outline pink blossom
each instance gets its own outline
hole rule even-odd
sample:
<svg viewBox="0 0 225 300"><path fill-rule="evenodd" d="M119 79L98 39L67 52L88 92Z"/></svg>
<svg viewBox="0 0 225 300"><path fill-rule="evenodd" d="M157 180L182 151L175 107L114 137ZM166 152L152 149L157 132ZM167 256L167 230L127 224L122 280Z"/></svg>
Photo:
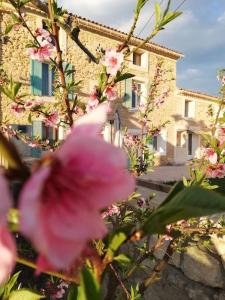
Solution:
<svg viewBox="0 0 225 300"><path fill-rule="evenodd" d="M207 173L208 177L213 178L221 178L225 177L225 164L220 163L218 164L213 166L209 166L207 170Z"/></svg>
<svg viewBox="0 0 225 300"><path fill-rule="evenodd" d="M83 109L77 106L75 109L76 114L79 116L83 116L84 114L84 113Z"/></svg>
<svg viewBox="0 0 225 300"><path fill-rule="evenodd" d="M24 105L26 109L32 109L39 106L43 105L44 101L43 103L43 100L30 100L26 102L25 105Z"/></svg>
<svg viewBox="0 0 225 300"><path fill-rule="evenodd" d="M147 105L146 101L141 99L140 103L138 109L139 107L140 112L144 113L146 111Z"/></svg>
<svg viewBox="0 0 225 300"><path fill-rule="evenodd" d="M221 146L225 143L225 128L219 128L216 130L216 134L215 134L219 142L218 144L219 148Z"/></svg>
<svg viewBox="0 0 225 300"><path fill-rule="evenodd" d="M36 48L29 48L28 51L29 54L31 59L36 60L42 62L49 60L55 48L54 47L52 44L45 40L46 41L43 41L40 47Z"/></svg>
<svg viewBox="0 0 225 300"><path fill-rule="evenodd" d="M55 127L59 124L60 120L60 119L59 115L57 111L55 111L51 113L50 112L49 116L47 116L44 120L45 125L49 127Z"/></svg>
<svg viewBox="0 0 225 300"><path fill-rule="evenodd" d="M217 162L218 157L217 154L213 148L206 148L205 151L205 155L207 160L212 164L216 164Z"/></svg>
<svg viewBox="0 0 225 300"><path fill-rule="evenodd" d="M127 169L127 159L125 154L122 150L107 143L102 139L100 133L104 122L106 122L106 107L101 105L95 111L80 118L59 150L51 154L51 163L42 165L30 178L25 184L20 195L21 231L25 236L31 240L34 246L40 254L39 258L42 262L42 269L46 268L46 264L57 269L66 269L79 257L89 241L93 239L102 238L107 231L101 217L100 211L119 200L125 200L129 194L133 192L135 185L134 177L130 175Z"/></svg>
<svg viewBox="0 0 225 300"><path fill-rule="evenodd" d="M164 241L169 241L173 240L173 237L170 235L172 231L173 227L172 225L167 225L166 228L166 233L168 234L163 235L162 238Z"/></svg>
<svg viewBox="0 0 225 300"><path fill-rule="evenodd" d="M107 49L105 53L105 55L101 61L102 65L104 65L106 68L107 73L113 76L116 76L117 73L120 69L124 60L124 56L121 52L117 52L116 49Z"/></svg>
<svg viewBox="0 0 225 300"><path fill-rule="evenodd" d="M13 26L13 30L16 31L17 31L22 27L21 24L16 24Z"/></svg>
<svg viewBox="0 0 225 300"><path fill-rule="evenodd" d="M2 174L1 172L0 174L0 189L1 193L0 210L0 284L1 284L5 281L12 271L15 265L16 249L15 243L10 233L7 228L7 215L8 211L12 205L12 200L10 194L8 185L6 180Z"/></svg>
<svg viewBox="0 0 225 300"><path fill-rule="evenodd" d="M11 108L12 112L16 114L20 114L24 112L24 107L21 105L14 103L11 105Z"/></svg>
<svg viewBox="0 0 225 300"><path fill-rule="evenodd" d="M102 213L102 218L104 219L109 216L113 217L111 216L115 215L119 215L120 213L119 207L115 205L110 205L112 206L109 206L108 210Z"/></svg>
<svg viewBox="0 0 225 300"><path fill-rule="evenodd" d="M165 100L164 98L157 98L154 100L154 104L157 108L166 101Z"/></svg>
<svg viewBox="0 0 225 300"><path fill-rule="evenodd" d="M37 28L35 31L35 36L38 37L46 39L48 42L51 42L52 40L50 36L50 33L46 30L42 28Z"/></svg>
<svg viewBox="0 0 225 300"><path fill-rule="evenodd" d="M86 109L86 110L88 113L95 109L99 104L99 100L95 99L97 100L92 100L90 99L87 104Z"/></svg>
<svg viewBox="0 0 225 300"><path fill-rule="evenodd" d="M118 97L118 95L116 91L111 87L107 87L103 94L106 96L107 100L112 101L116 100Z"/></svg>
<svg viewBox="0 0 225 300"><path fill-rule="evenodd" d="M8 230L6 226L1 226L0 229L0 279L0 284L6 281L8 277L13 270L15 264L16 252L16 248L15 243L12 236Z"/></svg>
<svg viewBox="0 0 225 300"><path fill-rule="evenodd" d="M135 146L135 140L133 136L131 135L124 135L124 143L126 146L126 147L130 148L134 146Z"/></svg>
<svg viewBox="0 0 225 300"><path fill-rule="evenodd" d="M95 86L92 90L90 94L90 100L94 101L97 100L98 92L97 91L97 87Z"/></svg>

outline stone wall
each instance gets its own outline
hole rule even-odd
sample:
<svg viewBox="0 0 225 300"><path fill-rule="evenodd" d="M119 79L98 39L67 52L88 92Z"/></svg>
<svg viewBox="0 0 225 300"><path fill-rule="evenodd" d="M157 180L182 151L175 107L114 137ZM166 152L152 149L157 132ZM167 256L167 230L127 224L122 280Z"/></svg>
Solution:
<svg viewBox="0 0 225 300"><path fill-rule="evenodd" d="M194 242L187 247L184 251L175 253L170 260L169 264L163 272L162 274L159 274L160 280L156 282L147 289L144 299L161 300L159 299L168 300L172 300L176 299L183 300L225 300L225 237L213 235L211 237L211 246L208 248L201 246L199 242ZM162 258L165 252L162 249L157 251L155 254L158 259Z"/></svg>

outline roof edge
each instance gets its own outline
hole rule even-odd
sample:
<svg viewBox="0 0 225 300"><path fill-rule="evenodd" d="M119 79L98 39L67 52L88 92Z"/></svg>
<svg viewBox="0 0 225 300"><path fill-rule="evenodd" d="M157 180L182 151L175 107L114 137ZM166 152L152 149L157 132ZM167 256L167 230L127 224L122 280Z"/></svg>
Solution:
<svg viewBox="0 0 225 300"><path fill-rule="evenodd" d="M181 94L185 96L188 96L200 98L206 100L220 101L221 99L219 97L211 95L198 91L188 90L190 89L179 88L178 90L180 93Z"/></svg>
<svg viewBox="0 0 225 300"><path fill-rule="evenodd" d="M116 29L85 18L77 15L73 15L78 21L80 28L87 31L92 32L99 34L103 34L103 35L118 41L123 42L126 38L128 34L119 30ZM178 52L161 45L151 42L145 44L142 48L148 51L151 51L157 54L171 58L177 60L184 57L183 53ZM31 13L39 15L44 15L40 10L36 8L32 5L27 5L26 10ZM133 36L131 39L131 45L137 46L141 44L140 43L144 41L144 39ZM6 10L7 8L9 9L13 7L7 2L3 0L0 7L1 9L1 6L6 5Z"/></svg>
<svg viewBox="0 0 225 300"><path fill-rule="evenodd" d="M124 41L128 34L126 33L111 27L93 21L82 17L77 15L73 15L79 20L79 25L80 27L89 31L93 31L97 33L105 34L105 35L118 40L120 41ZM168 48L164 46L152 42L148 42L141 48L143 49L154 52L161 55L165 55L166 56L177 60L184 57L184 54ZM131 44L137 46L142 42L144 41L144 39L133 36L131 39Z"/></svg>

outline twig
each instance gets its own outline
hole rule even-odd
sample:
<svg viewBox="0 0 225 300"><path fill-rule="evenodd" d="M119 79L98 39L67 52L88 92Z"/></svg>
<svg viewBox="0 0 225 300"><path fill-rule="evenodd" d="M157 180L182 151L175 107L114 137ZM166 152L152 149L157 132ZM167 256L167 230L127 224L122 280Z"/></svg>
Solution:
<svg viewBox="0 0 225 300"><path fill-rule="evenodd" d="M79 34L80 30L78 26L71 30L71 27L65 23L65 21L62 17L58 17L57 22L56 20L57 25L61 27L70 37L78 46L84 53L86 53L90 60L95 63L98 64L98 61L96 57L90 52L88 48L83 45L83 44L79 39ZM39 0L31 0L31 3L40 10L48 15L48 6Z"/></svg>
<svg viewBox="0 0 225 300"><path fill-rule="evenodd" d="M162 259L162 261L161 259L157 265L156 263L156 265L151 273L140 286L139 292L140 290L141 295L143 295L146 290L149 286L150 285L156 281L154 280L157 280L159 273L162 272L167 265L175 249L174 246L175 240L173 240L169 245L165 254Z"/></svg>
<svg viewBox="0 0 225 300"><path fill-rule="evenodd" d="M41 271L44 273L58 278L78 284L79 282L78 278L67 276L63 274L58 272L48 271ZM17 257L16 260L17 263L22 264L26 266L36 270L37 269L37 265L36 264L21 257Z"/></svg>
<svg viewBox="0 0 225 300"><path fill-rule="evenodd" d="M126 276L123 281L129 280L128 279L136 270L143 261L152 255L153 255L156 250L161 246L164 239L162 238L164 237L160 237L156 242L154 246L152 247L150 251L148 251L145 253L140 257L139 258L135 263L135 266L129 270Z"/></svg>
<svg viewBox="0 0 225 300"><path fill-rule="evenodd" d="M111 269L120 285L123 290L125 294L127 299L130 300L131 298L131 297L126 287L121 279L119 275L113 266L111 262L109 265L110 269Z"/></svg>

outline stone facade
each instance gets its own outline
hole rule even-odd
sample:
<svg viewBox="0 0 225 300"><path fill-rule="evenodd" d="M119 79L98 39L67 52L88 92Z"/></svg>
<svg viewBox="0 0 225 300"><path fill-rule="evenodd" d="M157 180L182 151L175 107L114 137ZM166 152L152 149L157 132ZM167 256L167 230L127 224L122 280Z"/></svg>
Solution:
<svg viewBox="0 0 225 300"><path fill-rule="evenodd" d="M150 84L153 78L156 65L159 59L163 59L163 68L169 72L169 77L165 79L163 85L161 86L162 90L169 89L169 96L159 109L152 113L152 117L156 125L169 120L169 123L157 139L156 158L158 164L164 164L185 163L188 159L192 158L196 149L200 144L198 135L198 131L207 130L208 124L207 110L209 104L217 104L218 98L202 94L178 89L176 85L176 61L184 56L180 53L152 43L147 43L139 52L142 58L143 64L139 66L133 63L132 55L126 62L126 67L127 71L135 75L134 81L140 83L144 90L143 93L147 95ZM25 85L24 90L25 93L30 93L30 61L26 47L30 37L25 29L21 28L17 31L13 31L6 37L1 37L0 58L2 67L8 74L12 74L14 80L22 81ZM81 98L86 99L97 78L96 77L100 67L88 62L86 54L61 30L61 45L64 52L64 60L73 65L76 71L74 80L84 80L81 92ZM85 46L94 54L99 45L103 48L115 47L125 39L126 34L91 21L82 18L78 18L80 29L80 39ZM121 99L117 104L117 110L122 128L128 128L129 133L137 135L140 134L140 126L136 107L129 108L123 100L128 92L126 82L121 82L118 87L119 95ZM28 125L27 116L22 117L17 117L11 113L9 102L4 95L1 95L1 118L3 121L7 120L9 124L15 124ZM42 26L43 14L32 8L27 8L28 20L28 24L33 31L38 27ZM1 32L4 32L5 25L9 23L10 16L6 13L12 9L6 4L4 9L0 10ZM185 102L187 99L190 104L190 109L195 112L190 116L185 116ZM131 41L132 46L140 45L141 39L133 38ZM53 97L45 97L50 103L54 101Z"/></svg>

